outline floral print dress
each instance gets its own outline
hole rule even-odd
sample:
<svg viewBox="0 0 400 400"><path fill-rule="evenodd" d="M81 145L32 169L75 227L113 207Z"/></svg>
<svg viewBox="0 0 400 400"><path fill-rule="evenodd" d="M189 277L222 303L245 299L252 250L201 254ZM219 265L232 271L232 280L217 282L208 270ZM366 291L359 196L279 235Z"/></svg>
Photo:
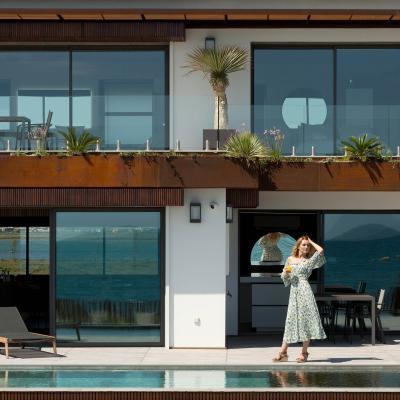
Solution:
<svg viewBox="0 0 400 400"><path fill-rule="evenodd" d="M290 293L283 340L287 343L294 343L307 341L311 339L325 339L326 337L320 318L318 308L310 285L308 281L313 269L318 268L325 264L325 257L316 251L310 258L300 262L294 263L286 262L285 266L292 265L292 270L285 278L282 272L281 277L285 286L290 286Z"/></svg>

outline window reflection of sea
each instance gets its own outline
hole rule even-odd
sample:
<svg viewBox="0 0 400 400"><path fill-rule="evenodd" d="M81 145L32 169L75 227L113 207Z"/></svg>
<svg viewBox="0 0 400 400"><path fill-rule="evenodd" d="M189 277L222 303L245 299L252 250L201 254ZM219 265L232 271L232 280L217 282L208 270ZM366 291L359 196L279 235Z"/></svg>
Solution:
<svg viewBox="0 0 400 400"><path fill-rule="evenodd" d="M388 290L396 286L400 286L400 237L390 238L391 239L360 241L327 241L325 244L325 251L327 258L327 264L325 268L325 284L342 285L351 286L356 288L359 281L362 280L367 282L366 292L374 295L380 288L384 288Z"/></svg>

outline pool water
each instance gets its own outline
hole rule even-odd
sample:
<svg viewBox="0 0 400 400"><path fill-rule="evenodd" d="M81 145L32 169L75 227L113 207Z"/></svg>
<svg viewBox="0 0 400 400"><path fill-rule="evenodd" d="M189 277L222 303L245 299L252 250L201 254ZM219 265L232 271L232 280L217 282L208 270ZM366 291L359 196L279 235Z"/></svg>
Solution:
<svg viewBox="0 0 400 400"><path fill-rule="evenodd" d="M400 369L386 370L351 371L338 369L333 371L275 370L147 370L121 369L62 369L42 369L0 369L0 388L134 388L187 389L218 389L241 388L270 388L293 387L364 387L387 388L400 388Z"/></svg>

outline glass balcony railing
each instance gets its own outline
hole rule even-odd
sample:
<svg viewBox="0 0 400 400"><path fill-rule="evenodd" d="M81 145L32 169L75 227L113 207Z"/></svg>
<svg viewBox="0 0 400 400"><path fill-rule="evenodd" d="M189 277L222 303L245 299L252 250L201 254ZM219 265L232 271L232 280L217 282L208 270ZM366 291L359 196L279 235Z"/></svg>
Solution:
<svg viewBox="0 0 400 400"><path fill-rule="evenodd" d="M206 147L206 139L210 149L215 149L217 139L220 150L232 132L253 131L270 147L279 147L284 155L308 156L343 155L342 140L367 133L370 137L377 136L388 151L396 156L400 142L400 105L357 105L329 106L321 99L285 99L282 105L252 105L248 102L241 102L228 98L228 106L221 98L218 103L212 95L202 96L152 96L114 95L110 96L90 96L51 98L42 98L0 97L0 151L34 151L44 135L45 149L49 151L65 151L67 146L62 133L72 129L78 137L86 130L98 139L98 145L92 145L92 151L166 151L177 148L183 151L203 151ZM50 109L53 113L48 128L43 134Z"/></svg>

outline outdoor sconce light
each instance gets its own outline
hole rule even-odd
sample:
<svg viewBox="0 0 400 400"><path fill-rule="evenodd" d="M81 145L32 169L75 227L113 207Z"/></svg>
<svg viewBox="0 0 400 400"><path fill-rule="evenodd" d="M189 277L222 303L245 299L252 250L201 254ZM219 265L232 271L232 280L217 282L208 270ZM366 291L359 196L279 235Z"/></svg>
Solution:
<svg viewBox="0 0 400 400"><path fill-rule="evenodd" d="M205 49L215 49L215 38L213 37L206 37L205 40Z"/></svg>
<svg viewBox="0 0 400 400"><path fill-rule="evenodd" d="M226 222L228 223L232 223L233 221L233 206L231 204L227 204L226 207Z"/></svg>
<svg viewBox="0 0 400 400"><path fill-rule="evenodd" d="M190 222L193 223L200 223L201 221L201 204L199 203L190 203Z"/></svg>

